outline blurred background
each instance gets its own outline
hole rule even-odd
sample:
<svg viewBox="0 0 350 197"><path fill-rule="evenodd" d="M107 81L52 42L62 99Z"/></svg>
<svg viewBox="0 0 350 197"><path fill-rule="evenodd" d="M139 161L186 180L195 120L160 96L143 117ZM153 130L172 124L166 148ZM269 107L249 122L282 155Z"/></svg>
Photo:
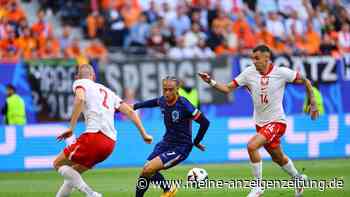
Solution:
<svg viewBox="0 0 350 197"><path fill-rule="evenodd" d="M248 93L243 87L230 95L224 95L213 90L195 75L199 72L209 72L220 82L229 82L251 63L249 56L252 48L263 43L273 49L275 66L285 66L299 71L312 81L319 109L323 115L316 121L311 121L305 112L305 88L297 85L288 85L285 93L284 104L288 125L287 131L282 141L284 149L292 159L347 158L350 154L350 1L344 0L55 0L0 0L0 105L1 109L0 144L0 171L19 171L37 169L52 169L52 159L68 144L85 129L83 123L79 123L75 136L63 143L57 143L54 138L67 127L72 110L73 96L72 85L77 64L91 63L97 74L97 82L105 84L130 104L156 97L161 95L161 79L168 75L177 76L182 82L181 95L185 96L204 113L208 116L212 123L203 143L209 148L204 154L195 150L185 163L223 163L247 160L248 156L245 149L247 141L256 132L252 118L253 106ZM136 130L125 117L117 114L116 127L118 131L118 147L111 157L98 167L133 166L142 166L152 147L144 145ZM138 111L145 126L155 137L156 141L161 139L164 129L159 108ZM268 158L266 152L262 152L264 158Z"/></svg>

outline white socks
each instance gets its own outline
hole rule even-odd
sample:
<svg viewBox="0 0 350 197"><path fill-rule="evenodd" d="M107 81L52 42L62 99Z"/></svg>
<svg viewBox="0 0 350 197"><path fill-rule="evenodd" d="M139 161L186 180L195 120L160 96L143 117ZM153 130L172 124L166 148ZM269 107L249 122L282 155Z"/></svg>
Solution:
<svg viewBox="0 0 350 197"><path fill-rule="evenodd" d="M252 173L256 180L257 181L261 181L262 179L262 161L255 163L250 163L252 168ZM262 182L258 183L261 184L261 183Z"/></svg>
<svg viewBox="0 0 350 197"><path fill-rule="evenodd" d="M299 174L293 163L291 159L288 159L288 163L283 166L282 165L282 169L290 175L290 176L295 177Z"/></svg>
<svg viewBox="0 0 350 197"><path fill-rule="evenodd" d="M70 182L65 180L61 187L60 188L56 195L56 197L68 197L72 191L73 190L73 186L70 184L68 183Z"/></svg>
<svg viewBox="0 0 350 197"><path fill-rule="evenodd" d="M65 165L63 166L61 166L58 170L59 173L64 177L65 181L66 182L73 187L74 187L80 191L88 195L92 194L94 192L84 181L81 176L76 170L69 166Z"/></svg>

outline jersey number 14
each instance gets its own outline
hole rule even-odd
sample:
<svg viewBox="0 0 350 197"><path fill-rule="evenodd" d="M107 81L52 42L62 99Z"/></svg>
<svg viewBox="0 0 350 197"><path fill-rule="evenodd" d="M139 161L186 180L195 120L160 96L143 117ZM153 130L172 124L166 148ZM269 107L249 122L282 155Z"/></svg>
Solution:
<svg viewBox="0 0 350 197"><path fill-rule="evenodd" d="M260 94L261 104L268 104L268 98L267 94Z"/></svg>

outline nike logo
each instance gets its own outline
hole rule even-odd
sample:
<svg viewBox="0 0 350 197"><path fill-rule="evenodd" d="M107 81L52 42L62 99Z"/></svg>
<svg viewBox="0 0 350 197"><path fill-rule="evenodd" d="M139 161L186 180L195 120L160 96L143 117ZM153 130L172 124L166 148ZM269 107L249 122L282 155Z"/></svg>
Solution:
<svg viewBox="0 0 350 197"><path fill-rule="evenodd" d="M175 155L177 153L174 152L170 152L172 153L167 153L167 156Z"/></svg>

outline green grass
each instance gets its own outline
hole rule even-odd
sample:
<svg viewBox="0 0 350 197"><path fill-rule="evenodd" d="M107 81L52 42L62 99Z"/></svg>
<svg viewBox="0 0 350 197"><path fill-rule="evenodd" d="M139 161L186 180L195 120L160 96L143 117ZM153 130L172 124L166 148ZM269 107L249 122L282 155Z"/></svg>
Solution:
<svg viewBox="0 0 350 197"><path fill-rule="evenodd" d="M53 171L45 171L42 172L0 173L0 197L53 197L64 179ZM295 161L296 166L300 169L304 168L307 175L312 179L325 179L330 180L336 178L344 180L344 189L326 189L324 192L317 189L306 189L304 196L316 197L350 197L350 163L348 159L339 159L337 160L322 160L300 161ZM87 173L83 176L87 183L97 191L103 193L105 197L133 197L135 184L137 176L141 168L114 168L112 169L95 169ZM197 165L195 167L201 167L207 170L211 179L222 179L226 180L235 179L251 179L250 168L247 162L243 163L233 164ZM180 189L176 196L181 197L219 197L246 196L249 191L248 189L227 189ZM264 162L263 167L263 175L265 179L288 179L288 176L274 164L270 162ZM174 179L186 179L187 172L194 165L182 165L164 172L165 178ZM265 191L264 196L269 197L294 196L293 189L280 189L269 189ZM150 188L145 197L158 197L161 193L160 189ZM71 196L76 197L84 196L75 190Z"/></svg>

